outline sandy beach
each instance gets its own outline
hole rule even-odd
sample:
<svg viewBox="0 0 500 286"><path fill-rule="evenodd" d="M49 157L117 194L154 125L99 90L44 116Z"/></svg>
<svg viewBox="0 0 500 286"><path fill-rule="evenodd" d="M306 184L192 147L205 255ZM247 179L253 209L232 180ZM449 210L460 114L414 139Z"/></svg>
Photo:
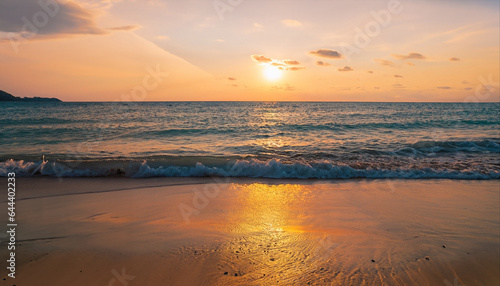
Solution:
<svg viewBox="0 0 500 286"><path fill-rule="evenodd" d="M352 180L340 181L220 179L182 179L66 178L61 181L55 178L17 178L17 217L16 279L6 276L6 260L2 259L2 285L499 285L499 181L400 180ZM5 234L2 240L2 257L7 257ZM1 206L7 208L5 199Z"/></svg>

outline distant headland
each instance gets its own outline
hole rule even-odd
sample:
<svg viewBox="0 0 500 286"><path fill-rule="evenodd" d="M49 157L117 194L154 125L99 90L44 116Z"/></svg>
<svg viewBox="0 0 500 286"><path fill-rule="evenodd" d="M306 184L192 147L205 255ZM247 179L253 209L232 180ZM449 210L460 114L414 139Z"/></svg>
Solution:
<svg viewBox="0 0 500 286"><path fill-rule="evenodd" d="M4 91L0 90L0 101L7 101L26 102L63 102L59 99L55 98L53 98L33 97L33 98L24 97L24 98L14 96Z"/></svg>

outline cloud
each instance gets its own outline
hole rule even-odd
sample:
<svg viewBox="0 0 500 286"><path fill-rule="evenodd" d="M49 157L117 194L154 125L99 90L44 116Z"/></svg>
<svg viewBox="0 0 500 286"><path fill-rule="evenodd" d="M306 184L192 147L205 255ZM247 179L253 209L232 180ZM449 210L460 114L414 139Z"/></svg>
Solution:
<svg viewBox="0 0 500 286"><path fill-rule="evenodd" d="M406 64L410 66L415 66L415 64L411 62L407 62Z"/></svg>
<svg viewBox="0 0 500 286"><path fill-rule="evenodd" d="M344 66L346 67L340 68L337 70L343 72L348 71L352 71L354 70L350 67L348 66Z"/></svg>
<svg viewBox="0 0 500 286"><path fill-rule="evenodd" d="M468 87L469 88L464 88L464 90L472 90L472 88Z"/></svg>
<svg viewBox="0 0 500 286"><path fill-rule="evenodd" d="M290 19L285 19L280 22L286 26L291 27L298 27L302 26L302 23L296 20Z"/></svg>
<svg viewBox="0 0 500 286"><path fill-rule="evenodd" d="M403 76L399 75L394 75L395 78L403 78Z"/></svg>
<svg viewBox="0 0 500 286"><path fill-rule="evenodd" d="M366 72L372 74L374 73L374 72L370 70L368 71Z"/></svg>
<svg viewBox="0 0 500 286"><path fill-rule="evenodd" d="M395 88L400 89L402 89L406 87L401 84L395 84L391 85Z"/></svg>
<svg viewBox="0 0 500 286"><path fill-rule="evenodd" d="M320 61L316 61L316 65L321 66L330 66L330 64L326 62Z"/></svg>
<svg viewBox="0 0 500 286"><path fill-rule="evenodd" d="M454 57L452 57L448 60L451 61L460 61L460 58Z"/></svg>
<svg viewBox="0 0 500 286"><path fill-rule="evenodd" d="M449 89L453 89L449 86L438 86L437 89L447 89L445 90Z"/></svg>
<svg viewBox="0 0 500 286"><path fill-rule="evenodd" d="M253 60L260 64L265 63L270 63L274 61L270 58L260 55L253 55L251 56Z"/></svg>
<svg viewBox="0 0 500 286"><path fill-rule="evenodd" d="M294 60L284 60L283 62L287 65L300 65L300 63L298 61Z"/></svg>
<svg viewBox="0 0 500 286"><path fill-rule="evenodd" d="M415 59L422 60L426 59L426 57L419 53L412 52L407 55L404 55L392 54L393 57L397 59L402 60Z"/></svg>
<svg viewBox="0 0 500 286"><path fill-rule="evenodd" d="M237 78L230 77L226 78L231 81L235 81L236 79Z"/></svg>
<svg viewBox="0 0 500 286"><path fill-rule="evenodd" d="M291 66L291 67L285 64L277 62L274 62L270 64L273 66L279 67L280 70L297 71L303 69L305 69L305 67L299 66Z"/></svg>
<svg viewBox="0 0 500 286"><path fill-rule="evenodd" d="M375 61L381 65L386 66L394 66L394 63L392 61L381 59L375 59Z"/></svg>
<svg viewBox="0 0 500 286"><path fill-rule="evenodd" d="M126 25L128 26L123 26L108 28L108 30L119 31L131 31L136 30L141 28L143 26L137 25Z"/></svg>
<svg viewBox="0 0 500 286"><path fill-rule="evenodd" d="M328 49L317 49L319 50L308 52L311 54L320 57L332 59L340 59L344 57L337 51Z"/></svg>
<svg viewBox="0 0 500 286"><path fill-rule="evenodd" d="M2 9L0 9L0 31L7 32L17 33L27 38L31 35L35 34L54 37L54 36L78 34L107 34L106 30L97 27L95 21L96 15L92 12L73 2L48 1L28 0L19 1L17 0L2 0Z"/></svg>
<svg viewBox="0 0 500 286"><path fill-rule="evenodd" d="M286 70L295 71L303 69L305 69L305 67L288 67L290 68L286 68Z"/></svg>
<svg viewBox="0 0 500 286"><path fill-rule="evenodd" d="M121 0L89 0L79 1L77 0L78 4L80 4L83 8L91 10L103 10L111 8L114 4L123 1Z"/></svg>
<svg viewBox="0 0 500 286"><path fill-rule="evenodd" d="M251 25L253 26L249 28L243 33L248 34L261 32L264 30L264 26L261 23L255 22Z"/></svg>
<svg viewBox="0 0 500 286"><path fill-rule="evenodd" d="M284 86L280 86L276 85L277 86L272 86L273 89L278 89L287 91L291 91L295 90L295 87L293 86L288 85L290 84L285 84Z"/></svg>
<svg viewBox="0 0 500 286"><path fill-rule="evenodd" d="M472 24L468 24L451 30L439 32L432 34L427 37L429 39L433 39L438 38L437 41L446 43L450 43L464 41L471 37L473 37L482 34L487 33L487 30L477 27L481 24L477 22Z"/></svg>
<svg viewBox="0 0 500 286"><path fill-rule="evenodd" d="M261 55L251 55L252 60L262 65L269 65L279 67L280 70L295 71L305 69L305 67L299 66L300 62L295 60L285 59L287 60L282 60L274 59Z"/></svg>

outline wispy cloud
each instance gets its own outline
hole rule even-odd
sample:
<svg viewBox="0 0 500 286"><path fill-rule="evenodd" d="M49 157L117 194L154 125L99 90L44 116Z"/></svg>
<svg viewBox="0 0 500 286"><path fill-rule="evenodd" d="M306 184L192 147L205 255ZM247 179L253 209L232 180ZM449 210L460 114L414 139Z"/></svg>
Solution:
<svg viewBox="0 0 500 286"><path fill-rule="evenodd" d="M121 0L89 0L79 1L77 0L78 4L82 7L86 9L95 10L103 10L111 8L114 4L123 1Z"/></svg>
<svg viewBox="0 0 500 286"><path fill-rule="evenodd" d="M306 67L300 66L300 62L296 60L284 59L286 60L272 59L272 58L261 55L251 55L252 60L258 63L258 64L275 66L282 70L295 71L303 69Z"/></svg>
<svg viewBox="0 0 500 286"><path fill-rule="evenodd" d="M431 34L427 36L425 40L433 40L440 37L439 42L450 43L458 42L466 40L471 37L486 33L489 31L483 27L481 27L481 23L477 23L469 24L455 28L450 30L442 31Z"/></svg>
<svg viewBox="0 0 500 286"><path fill-rule="evenodd" d="M446 89L444 90L452 89L452 87L448 86L438 86L437 89Z"/></svg>
<svg viewBox="0 0 500 286"><path fill-rule="evenodd" d="M419 53L412 52L407 55L392 54L393 57L400 60L406 60L410 59L423 60L427 58L423 55Z"/></svg>
<svg viewBox="0 0 500 286"><path fill-rule="evenodd" d="M460 61L460 58L454 57L452 57L448 60L451 61Z"/></svg>
<svg viewBox="0 0 500 286"><path fill-rule="evenodd" d="M395 78L403 78L403 76L401 75L394 75Z"/></svg>
<svg viewBox="0 0 500 286"><path fill-rule="evenodd" d="M270 58L260 55L252 55L251 58L255 61L260 64L266 63L270 63L274 61Z"/></svg>
<svg viewBox="0 0 500 286"><path fill-rule="evenodd" d="M258 33L263 31L264 30L264 26L261 23L255 22L252 25L252 27L248 29L243 33L247 34Z"/></svg>
<svg viewBox="0 0 500 286"><path fill-rule="evenodd" d="M458 33L452 38L444 42L447 43L451 43L460 42L472 37L483 34L487 32L486 30L477 30L473 31ZM470 38L469 40L471 40Z"/></svg>
<svg viewBox="0 0 500 286"><path fill-rule="evenodd" d="M330 64L326 62L320 61L316 61L316 65L321 66L330 66Z"/></svg>
<svg viewBox="0 0 500 286"><path fill-rule="evenodd" d="M300 69L305 69L305 67L290 67L286 68L286 70L295 71L302 70Z"/></svg>
<svg viewBox="0 0 500 286"><path fill-rule="evenodd" d="M353 71L354 70L350 67L348 66L344 66L346 67L340 68L337 70L343 72L349 71Z"/></svg>
<svg viewBox="0 0 500 286"><path fill-rule="evenodd" d="M283 90L287 91L291 91L295 90L295 87L288 84L287 84L283 85L284 86L278 85L272 86L273 89Z"/></svg>
<svg viewBox="0 0 500 286"><path fill-rule="evenodd" d="M381 59L375 59L375 63L376 62L383 66L392 66L390 67L394 66L394 63L392 61Z"/></svg>
<svg viewBox="0 0 500 286"><path fill-rule="evenodd" d="M108 30L119 31L131 31L136 30L141 28L143 26L137 25L125 25L127 26L123 26L108 28Z"/></svg>
<svg viewBox="0 0 500 286"><path fill-rule="evenodd" d="M302 23L299 21L291 19L285 19L281 21L282 24L289 27L298 27L302 26Z"/></svg>
<svg viewBox="0 0 500 286"><path fill-rule="evenodd" d="M340 59L344 57L336 50L324 49L317 49L319 50L308 52L311 54L320 57L331 59Z"/></svg>
<svg viewBox="0 0 500 286"><path fill-rule="evenodd" d="M287 65L299 65L300 63L298 61L294 60L284 60L283 62Z"/></svg>

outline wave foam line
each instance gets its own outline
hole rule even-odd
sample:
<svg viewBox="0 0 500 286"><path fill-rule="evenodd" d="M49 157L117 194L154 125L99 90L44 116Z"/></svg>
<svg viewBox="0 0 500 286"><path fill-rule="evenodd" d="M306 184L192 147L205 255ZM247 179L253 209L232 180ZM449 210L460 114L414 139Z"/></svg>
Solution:
<svg viewBox="0 0 500 286"><path fill-rule="evenodd" d="M194 167L172 166L150 167L147 162L131 162L119 168L113 167L99 166L92 168L72 168L61 163L48 161L32 162L10 160L0 163L0 176L6 176L10 172L15 172L17 176L33 176L38 175L56 177L96 177L117 175L135 178L158 177L233 177L307 179L339 179L364 178L383 179L387 178L408 179L431 179L435 178L452 179L467 179L484 180L500 178L500 170L487 170L481 171L465 169L461 170L437 169L427 167L423 168L401 168L389 169L369 167L364 169L358 169L345 165L341 165L328 162L320 163L301 163L285 164L276 159L261 161L256 159L248 160L238 160L234 164L223 167L212 167L206 166L201 163L196 163Z"/></svg>

